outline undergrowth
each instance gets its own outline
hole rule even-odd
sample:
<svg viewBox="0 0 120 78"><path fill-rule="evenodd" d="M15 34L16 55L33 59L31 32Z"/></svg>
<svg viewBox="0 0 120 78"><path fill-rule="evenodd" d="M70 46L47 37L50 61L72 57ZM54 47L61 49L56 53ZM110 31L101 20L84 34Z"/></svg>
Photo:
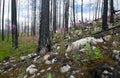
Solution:
<svg viewBox="0 0 120 78"><path fill-rule="evenodd" d="M32 52L36 49L36 45L34 40L32 40L29 42L30 41L24 38L25 37L21 37L19 38L19 42L18 47L20 48L16 49L12 48L12 41L10 37L9 41L5 40L4 41L0 40L0 60L6 57L12 56L17 57L21 55L23 55L28 54Z"/></svg>

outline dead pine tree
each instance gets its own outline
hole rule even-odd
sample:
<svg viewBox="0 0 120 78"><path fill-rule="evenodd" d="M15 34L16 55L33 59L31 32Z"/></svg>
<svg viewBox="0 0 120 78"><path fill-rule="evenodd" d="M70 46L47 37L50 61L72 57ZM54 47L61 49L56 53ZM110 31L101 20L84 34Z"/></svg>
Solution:
<svg viewBox="0 0 120 78"><path fill-rule="evenodd" d="M110 23L112 23L113 25L114 21L114 5L112 4L114 4L113 0L110 0Z"/></svg>
<svg viewBox="0 0 120 78"><path fill-rule="evenodd" d="M42 0L41 14L40 24L39 33L39 38L37 52L38 52L44 48L48 48L48 51L50 51L50 41L49 28L49 0Z"/></svg>
<svg viewBox="0 0 120 78"><path fill-rule="evenodd" d="M108 29L107 20L108 8L108 0L104 0L103 8L102 21L102 31L104 31Z"/></svg>
<svg viewBox="0 0 120 78"><path fill-rule="evenodd" d="M17 47L18 49L18 35L17 32L18 34L17 29L17 12L16 8L17 10L16 5L16 0L12 0L11 3L11 13L12 27L12 47L16 49Z"/></svg>

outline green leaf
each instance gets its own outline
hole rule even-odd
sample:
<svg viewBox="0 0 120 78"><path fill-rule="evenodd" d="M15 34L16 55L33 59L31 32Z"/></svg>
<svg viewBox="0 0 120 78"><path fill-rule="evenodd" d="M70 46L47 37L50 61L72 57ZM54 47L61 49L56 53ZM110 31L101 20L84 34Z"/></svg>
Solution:
<svg viewBox="0 0 120 78"><path fill-rule="evenodd" d="M52 78L52 74L50 73L48 73L47 76L47 78Z"/></svg>

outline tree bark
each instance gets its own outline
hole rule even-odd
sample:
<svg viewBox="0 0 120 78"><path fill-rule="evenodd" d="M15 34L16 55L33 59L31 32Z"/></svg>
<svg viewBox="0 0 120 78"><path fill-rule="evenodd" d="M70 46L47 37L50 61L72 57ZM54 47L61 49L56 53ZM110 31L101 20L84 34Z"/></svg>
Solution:
<svg viewBox="0 0 120 78"><path fill-rule="evenodd" d="M75 0L73 0L73 23L74 27L76 27L75 18Z"/></svg>
<svg viewBox="0 0 120 78"><path fill-rule="evenodd" d="M110 23L114 23L114 8L113 3L114 5L113 0L110 0Z"/></svg>
<svg viewBox="0 0 120 78"><path fill-rule="evenodd" d="M50 44L50 40L49 31L49 0L42 0L42 4L41 13L40 25L39 32L39 36L38 47L37 52L38 52L43 48Z"/></svg>
<svg viewBox="0 0 120 78"><path fill-rule="evenodd" d="M108 29L107 20L108 8L108 0L104 0L104 5L102 18L102 29L103 31Z"/></svg>
<svg viewBox="0 0 120 78"><path fill-rule="evenodd" d="M56 0L54 0L53 4L54 2L53 7L53 14L54 12L53 21L53 30L55 34L56 32Z"/></svg>
<svg viewBox="0 0 120 78"><path fill-rule="evenodd" d="M9 17L9 13L10 7L9 9L10 5L10 0L8 2L8 24L7 29L8 27L7 32L7 41L9 41L10 31L10 22Z"/></svg>
<svg viewBox="0 0 120 78"><path fill-rule="evenodd" d="M0 27L1 29L1 11L2 13L1 8L1 0L0 1ZM1 34L1 30L0 29L0 34Z"/></svg>
<svg viewBox="0 0 120 78"><path fill-rule="evenodd" d="M12 25L12 44L13 48L16 48L14 49L18 48L18 36L17 32L18 34L17 29L17 15L16 4L16 0L12 0L11 3L11 8L12 12L11 10L12 14L11 12Z"/></svg>
<svg viewBox="0 0 120 78"><path fill-rule="evenodd" d="M65 28L68 33L68 27L69 15L69 0L66 0L65 9Z"/></svg>
<svg viewBox="0 0 120 78"><path fill-rule="evenodd" d="M4 9L5 5L5 0L3 0L3 6L2 19L2 41L4 41L4 11L5 7Z"/></svg>
<svg viewBox="0 0 120 78"><path fill-rule="evenodd" d="M83 0L81 0L81 21L83 24Z"/></svg>

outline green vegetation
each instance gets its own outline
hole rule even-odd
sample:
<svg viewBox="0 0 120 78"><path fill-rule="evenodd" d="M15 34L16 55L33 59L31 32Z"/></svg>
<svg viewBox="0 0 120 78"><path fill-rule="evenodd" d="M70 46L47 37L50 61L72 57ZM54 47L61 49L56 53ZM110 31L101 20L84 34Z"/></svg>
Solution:
<svg viewBox="0 0 120 78"><path fill-rule="evenodd" d="M12 48L12 45L11 38L8 42L7 40L3 41L0 40L0 60L4 58L5 57L12 56L17 57L21 55L25 55L30 53L34 51L35 50L37 45L36 44L34 40L31 39L33 38L29 38L21 37L19 40L19 48L17 49Z"/></svg>
<svg viewBox="0 0 120 78"><path fill-rule="evenodd" d="M79 63L80 55L78 54L74 54L72 57L72 58L75 63Z"/></svg>
<svg viewBox="0 0 120 78"><path fill-rule="evenodd" d="M50 73L48 73L47 76L47 78L52 78L52 74Z"/></svg>
<svg viewBox="0 0 120 78"><path fill-rule="evenodd" d="M100 59L98 58L103 58L103 56L99 48L96 47L94 50L90 44L89 42L88 45L87 43L85 47L84 47L87 53L87 58L91 60Z"/></svg>

